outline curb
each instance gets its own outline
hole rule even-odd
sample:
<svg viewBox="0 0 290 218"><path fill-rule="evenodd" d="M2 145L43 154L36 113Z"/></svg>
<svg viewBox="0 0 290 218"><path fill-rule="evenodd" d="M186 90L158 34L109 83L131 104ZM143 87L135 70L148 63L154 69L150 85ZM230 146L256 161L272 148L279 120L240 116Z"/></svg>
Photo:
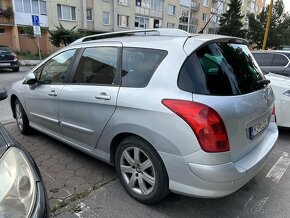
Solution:
<svg viewBox="0 0 290 218"><path fill-rule="evenodd" d="M13 119L9 119L11 120L7 120L1 121L2 126L3 125L7 125L17 122Z"/></svg>
<svg viewBox="0 0 290 218"><path fill-rule="evenodd" d="M42 61L38 60L19 60L20 66L35 66L37 65Z"/></svg>

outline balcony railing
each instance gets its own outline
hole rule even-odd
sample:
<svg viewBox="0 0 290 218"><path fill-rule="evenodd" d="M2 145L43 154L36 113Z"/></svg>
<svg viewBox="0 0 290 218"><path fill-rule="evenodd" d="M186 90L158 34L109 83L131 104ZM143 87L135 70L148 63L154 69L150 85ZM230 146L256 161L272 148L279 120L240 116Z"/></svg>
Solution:
<svg viewBox="0 0 290 218"><path fill-rule="evenodd" d="M5 8L0 8L0 24L9 25L14 25L14 15L13 10L12 8L8 8L4 9Z"/></svg>
<svg viewBox="0 0 290 218"><path fill-rule="evenodd" d="M219 9L218 10L215 8L211 8L211 13L215 13L215 14L220 15L224 12L223 11Z"/></svg>
<svg viewBox="0 0 290 218"><path fill-rule="evenodd" d="M163 13L162 11L158 11L151 9L143 7L140 7L136 6L135 11L136 14L138 14L152 17L161 18L163 17Z"/></svg>

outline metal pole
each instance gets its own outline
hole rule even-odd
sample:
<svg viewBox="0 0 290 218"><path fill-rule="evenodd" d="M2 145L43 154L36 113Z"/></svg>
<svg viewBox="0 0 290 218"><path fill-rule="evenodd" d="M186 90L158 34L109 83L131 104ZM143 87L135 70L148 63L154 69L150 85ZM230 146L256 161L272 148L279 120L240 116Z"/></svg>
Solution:
<svg viewBox="0 0 290 218"><path fill-rule="evenodd" d="M268 37L268 36L270 25L271 18L273 5L273 0L271 0L268 12L268 15L266 27L264 37L262 49L264 50L266 49L266 45Z"/></svg>
<svg viewBox="0 0 290 218"><path fill-rule="evenodd" d="M39 55L39 59L41 62L41 55L40 48L39 37L37 37L38 51Z"/></svg>

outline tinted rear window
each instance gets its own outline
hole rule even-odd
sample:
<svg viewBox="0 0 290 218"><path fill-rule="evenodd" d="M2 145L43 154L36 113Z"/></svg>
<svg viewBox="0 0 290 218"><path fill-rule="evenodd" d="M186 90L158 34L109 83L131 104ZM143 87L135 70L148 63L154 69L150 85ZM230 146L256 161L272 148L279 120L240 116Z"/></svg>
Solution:
<svg viewBox="0 0 290 218"><path fill-rule="evenodd" d="M280 54L273 54L273 59L272 66L286 66L288 64L288 60L284 55Z"/></svg>
<svg viewBox="0 0 290 218"><path fill-rule="evenodd" d="M272 66L273 56L273 54L271 53L253 53L253 55L255 59L259 65L260 66Z"/></svg>
<svg viewBox="0 0 290 218"><path fill-rule="evenodd" d="M263 74L253 60L251 55L246 45L227 43L214 43L216 44L211 44L200 49L196 52L191 54L186 60L181 69L178 80L178 84L181 89L187 91L198 94L215 95L238 95L252 92L261 88L261 86L257 83L264 78Z"/></svg>
<svg viewBox="0 0 290 218"><path fill-rule="evenodd" d="M0 47L0 52L13 52L11 51L13 50L8 47Z"/></svg>
<svg viewBox="0 0 290 218"><path fill-rule="evenodd" d="M154 49L140 48L123 48L122 72L122 86L131 87L145 87L148 83L152 76L155 71L167 54L167 51Z"/></svg>

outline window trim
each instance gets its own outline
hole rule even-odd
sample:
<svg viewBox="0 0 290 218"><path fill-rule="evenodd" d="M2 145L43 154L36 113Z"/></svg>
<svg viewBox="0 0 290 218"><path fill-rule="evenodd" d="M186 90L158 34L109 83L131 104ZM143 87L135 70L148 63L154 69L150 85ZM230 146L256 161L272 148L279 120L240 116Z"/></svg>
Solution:
<svg viewBox="0 0 290 218"><path fill-rule="evenodd" d="M41 72L39 76L40 77L42 73L44 67L47 63L49 61L55 57L60 54L71 50L75 50L75 52L72 58L72 63L75 63L70 65L67 70L68 70L68 72L63 81L63 83L52 83L48 84L40 83L40 85L59 85L66 84L70 81L71 73L72 75L75 69L74 70L74 66L75 64L80 51L80 49L78 48L69 48L71 49L63 50L57 53L39 66L38 68L33 71L33 73L37 70L41 68ZM39 78L37 78L37 81L39 81Z"/></svg>

